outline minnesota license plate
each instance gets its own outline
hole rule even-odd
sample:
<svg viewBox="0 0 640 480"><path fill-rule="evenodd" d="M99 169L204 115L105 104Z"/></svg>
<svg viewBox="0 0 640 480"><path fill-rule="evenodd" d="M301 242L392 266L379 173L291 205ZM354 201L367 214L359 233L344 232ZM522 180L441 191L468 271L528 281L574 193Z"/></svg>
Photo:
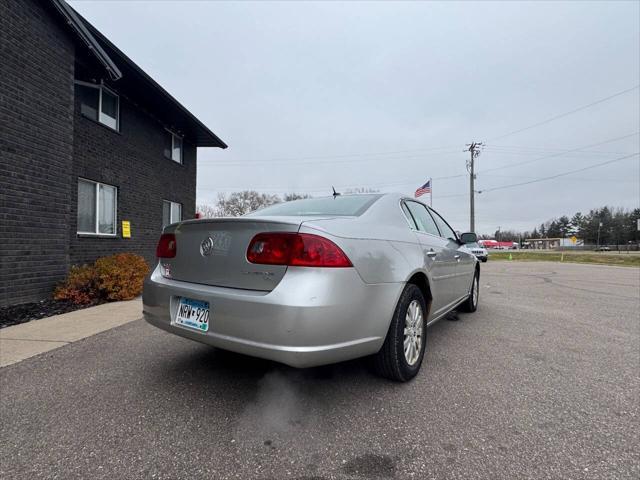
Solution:
<svg viewBox="0 0 640 480"><path fill-rule="evenodd" d="M208 331L209 327L209 319L210 311L208 302L200 301L182 297L179 304L175 320L176 324L204 332Z"/></svg>

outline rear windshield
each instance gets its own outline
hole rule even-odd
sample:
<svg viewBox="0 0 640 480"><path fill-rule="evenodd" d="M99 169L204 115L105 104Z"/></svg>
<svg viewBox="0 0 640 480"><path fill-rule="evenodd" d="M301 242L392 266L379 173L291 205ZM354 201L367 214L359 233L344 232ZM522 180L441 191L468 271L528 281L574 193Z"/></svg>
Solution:
<svg viewBox="0 0 640 480"><path fill-rule="evenodd" d="M334 197L328 197L304 199L281 203L264 208L251 213L247 216L317 216L321 215L342 216L358 216L365 212L381 195L365 194L367 195L341 195Z"/></svg>

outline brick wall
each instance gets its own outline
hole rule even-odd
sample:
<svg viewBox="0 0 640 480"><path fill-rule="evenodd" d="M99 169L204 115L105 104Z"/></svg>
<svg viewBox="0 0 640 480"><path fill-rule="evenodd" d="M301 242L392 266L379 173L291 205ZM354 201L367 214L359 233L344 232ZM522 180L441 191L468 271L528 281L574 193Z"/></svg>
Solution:
<svg viewBox="0 0 640 480"><path fill-rule="evenodd" d="M80 264L93 261L98 257L118 252L133 252L144 256L151 265L155 262L155 249L162 227L162 205L163 199L183 204L183 218L193 218L195 213L196 175L196 147L184 141L183 165L164 157L164 127L150 115L133 104L123 92L118 92L118 81L109 86L120 95L120 133L82 116L77 99L74 120L74 152L72 181L70 186L71 214L69 225L70 257L71 264ZM78 176L118 187L117 238L82 237L77 234L77 182ZM132 239L121 238L121 220L130 220Z"/></svg>
<svg viewBox="0 0 640 480"><path fill-rule="evenodd" d="M95 261L97 257L119 252L133 252L143 255L150 264L154 263L155 248L162 226L162 200L166 199L183 204L183 218L193 218L195 211L196 175L196 147L184 141L183 165L164 158L164 128L154 116L135 105L115 82L111 86L120 96L120 132L116 132L81 115L78 101L74 97L74 73L76 69L94 69L95 78L105 77L84 47L74 43L74 38L48 3L35 0L0 0L0 306L49 298L55 284L64 278L70 265ZM118 190L117 238L81 237L77 235L77 177L82 177L116 186ZM121 238L121 220L131 221L132 239Z"/></svg>
<svg viewBox="0 0 640 480"><path fill-rule="evenodd" d="M68 232L71 209L69 185L71 177L73 142L73 101L74 45L68 35L64 34L42 2L30 0L0 0L0 305L36 300L49 295L53 284L63 278L68 268Z"/></svg>

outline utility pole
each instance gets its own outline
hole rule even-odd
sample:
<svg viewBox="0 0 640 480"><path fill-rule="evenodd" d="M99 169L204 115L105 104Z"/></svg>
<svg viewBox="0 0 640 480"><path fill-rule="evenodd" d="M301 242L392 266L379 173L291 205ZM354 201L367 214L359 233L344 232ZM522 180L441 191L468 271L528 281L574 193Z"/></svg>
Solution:
<svg viewBox="0 0 640 480"><path fill-rule="evenodd" d="M483 146L483 142L473 142L470 144L466 144L467 148L463 151L470 151L470 159L467 163L467 169L470 174L470 232L475 232L475 201L474 196L475 192L474 188L475 174L474 163L475 159L479 156L481 147Z"/></svg>

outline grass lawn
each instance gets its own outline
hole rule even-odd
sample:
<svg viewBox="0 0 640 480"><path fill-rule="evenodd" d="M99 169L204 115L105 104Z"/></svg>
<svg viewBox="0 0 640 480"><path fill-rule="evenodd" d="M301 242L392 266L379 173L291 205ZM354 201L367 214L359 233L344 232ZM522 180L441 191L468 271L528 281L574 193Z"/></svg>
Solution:
<svg viewBox="0 0 640 480"><path fill-rule="evenodd" d="M513 261L547 261L596 264L627 266L633 266L640 267L640 255L633 253L628 254L625 252L621 253L613 252L564 252L564 255L560 252L546 251L510 251L489 251L489 261L500 261L504 260L509 261L510 254Z"/></svg>

